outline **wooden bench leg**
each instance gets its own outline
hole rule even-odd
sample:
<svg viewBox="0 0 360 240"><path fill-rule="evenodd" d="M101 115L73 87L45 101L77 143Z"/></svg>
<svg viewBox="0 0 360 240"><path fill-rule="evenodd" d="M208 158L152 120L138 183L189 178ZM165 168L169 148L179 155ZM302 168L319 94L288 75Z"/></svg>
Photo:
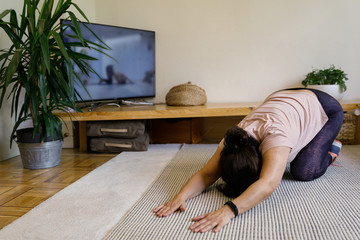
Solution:
<svg viewBox="0 0 360 240"><path fill-rule="evenodd" d="M356 131L355 134L355 142L353 143L357 144L360 144L360 116L357 116L356 119L356 123L357 121L355 131Z"/></svg>
<svg viewBox="0 0 360 240"><path fill-rule="evenodd" d="M191 121L191 139L192 144L196 144L201 142L203 138L203 118L192 118Z"/></svg>
<svg viewBox="0 0 360 240"><path fill-rule="evenodd" d="M79 124L79 150L82 152L87 152L87 142L86 125L86 121L80 121Z"/></svg>

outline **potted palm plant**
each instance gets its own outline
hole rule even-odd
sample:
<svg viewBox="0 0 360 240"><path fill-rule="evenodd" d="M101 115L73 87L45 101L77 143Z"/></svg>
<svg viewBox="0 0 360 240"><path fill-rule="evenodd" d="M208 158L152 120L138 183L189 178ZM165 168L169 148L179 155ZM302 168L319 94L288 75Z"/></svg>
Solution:
<svg viewBox="0 0 360 240"><path fill-rule="evenodd" d="M302 81L302 85L306 87L318 89L326 92L334 97L339 101L343 98L344 93L347 89L345 81L349 80L348 79L347 75L344 71L339 68L335 68L332 64L329 68L323 69L315 69L307 74L305 79Z"/></svg>
<svg viewBox="0 0 360 240"><path fill-rule="evenodd" d="M0 28L4 30L12 43L9 49L1 50L0 55L0 106L4 103L4 99L11 99L11 114L16 118L10 141L16 138L19 148L24 167L34 169L52 167L59 164L62 146L62 121L53 111L67 112L72 117L68 109L81 110L75 105L79 97L73 86L75 81L80 78L74 70L74 63L85 75L95 71L87 64L87 60L97 60L84 54L73 52L73 47L81 46L100 51L106 47L84 39L81 32L77 16L70 9L71 5L84 19L88 20L80 8L71 0L24 0L22 11L18 16L14 9L5 10L0 15ZM67 26L73 29L75 42L63 42L61 35ZM30 118L34 128L18 130L19 125ZM70 20L71 24L65 26L60 18Z"/></svg>

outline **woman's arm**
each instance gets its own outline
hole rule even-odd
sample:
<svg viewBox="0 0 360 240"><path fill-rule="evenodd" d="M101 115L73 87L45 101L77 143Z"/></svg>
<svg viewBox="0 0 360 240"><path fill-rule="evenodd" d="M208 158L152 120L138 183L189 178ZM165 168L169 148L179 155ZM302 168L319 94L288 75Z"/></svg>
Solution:
<svg viewBox="0 0 360 240"><path fill-rule="evenodd" d="M201 193L208 187L214 183L220 176L219 167L220 154L223 148L223 141L221 141L216 151L204 167L192 176L182 188L176 196L168 202L158 207L153 210L157 216L161 217L165 217L169 215L178 209L185 212L185 201Z"/></svg>
<svg viewBox="0 0 360 240"><path fill-rule="evenodd" d="M260 203L269 197L277 187L281 181L286 166L289 153L291 149L287 147L276 147L268 150L263 157L263 164L259 180L258 180L251 185L238 197L233 200L233 203L237 206L239 214L243 213ZM197 222L191 226L190 229L195 232L205 232L213 229L214 233L218 231L232 219L235 215L231 208L226 205L216 211L192 219Z"/></svg>

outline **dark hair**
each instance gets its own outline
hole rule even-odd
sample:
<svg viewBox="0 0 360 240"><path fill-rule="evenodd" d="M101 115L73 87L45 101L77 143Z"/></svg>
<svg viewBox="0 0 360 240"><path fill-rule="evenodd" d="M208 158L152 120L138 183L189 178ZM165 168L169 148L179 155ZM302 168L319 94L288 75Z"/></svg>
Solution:
<svg viewBox="0 0 360 240"><path fill-rule="evenodd" d="M259 150L259 142L252 137L244 130L237 126L234 126L226 132L224 139L224 147L221 153L219 163L221 176L225 183L220 189L224 194L230 197L237 197L247 188L259 178L262 165L262 156Z"/></svg>

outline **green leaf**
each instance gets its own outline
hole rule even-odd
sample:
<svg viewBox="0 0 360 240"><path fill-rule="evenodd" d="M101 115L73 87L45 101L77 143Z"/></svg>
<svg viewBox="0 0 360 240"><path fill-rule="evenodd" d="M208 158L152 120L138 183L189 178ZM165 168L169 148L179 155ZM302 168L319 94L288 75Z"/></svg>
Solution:
<svg viewBox="0 0 360 240"><path fill-rule="evenodd" d="M52 17L49 21L49 25L52 26L54 26L59 19L65 14L67 10L71 5L71 0L66 0L65 2L62 0L60 1L59 1L56 7Z"/></svg>
<svg viewBox="0 0 360 240"><path fill-rule="evenodd" d="M59 12L63 5L64 0L59 0L56 7L54 12L57 13L55 12Z"/></svg>
<svg viewBox="0 0 360 240"><path fill-rule="evenodd" d="M9 14L12 10L13 9L6 9L8 10L4 10L0 15L0 19L4 18L5 16Z"/></svg>
<svg viewBox="0 0 360 240"><path fill-rule="evenodd" d="M67 62L70 62L70 59L66 49L65 48L63 41L58 33L57 33L53 31L51 33L54 38L59 46L59 48L64 57Z"/></svg>
<svg viewBox="0 0 360 240"><path fill-rule="evenodd" d="M73 3L72 4L82 16L87 22L89 22L88 18L86 16L83 11L79 8L77 4Z"/></svg>
<svg viewBox="0 0 360 240"><path fill-rule="evenodd" d="M41 36L43 34L45 26L46 20L47 19L39 19L38 22L38 28L37 26L38 35Z"/></svg>
<svg viewBox="0 0 360 240"><path fill-rule="evenodd" d="M40 74L39 79L39 87L41 99L44 110L47 111L47 102L46 98L47 94L46 89L47 89L45 76L42 74Z"/></svg>
<svg viewBox="0 0 360 240"><path fill-rule="evenodd" d="M44 3L39 16L39 20L42 19L40 20L45 20L51 18L51 14L54 2L53 0L46 0Z"/></svg>
<svg viewBox="0 0 360 240"><path fill-rule="evenodd" d="M16 15L16 11L14 10L13 9L10 13L10 23L12 24L12 28L14 32L19 28L18 25L17 17Z"/></svg>
<svg viewBox="0 0 360 240"><path fill-rule="evenodd" d="M69 53L69 56L71 56L71 58L80 59L93 61L95 60L99 60L96 58L91 56L78 52L73 52Z"/></svg>
<svg viewBox="0 0 360 240"><path fill-rule="evenodd" d="M102 49L111 50L110 46L109 46L93 32L93 30L85 24L84 25L93 35L94 36L100 41L102 45L97 44L94 42L86 40L86 42L91 44L92 45L96 46Z"/></svg>
<svg viewBox="0 0 360 240"><path fill-rule="evenodd" d="M74 71L73 70L72 65L71 63L67 63L66 65L67 73L69 80L68 78L69 89L70 91L69 92L70 96L73 96L74 94L74 83L73 78L74 80L73 75Z"/></svg>
<svg viewBox="0 0 360 240"><path fill-rule="evenodd" d="M47 130L42 132L44 138L48 136L53 136L53 129L51 127L51 122L49 117L52 115L50 113L49 116L47 111L43 111L42 114L43 121L42 121L45 125L45 130ZM46 136L45 134L46 132Z"/></svg>
<svg viewBox="0 0 360 240"><path fill-rule="evenodd" d="M44 63L45 63L46 68L50 73L50 57L48 41L47 37L43 34L40 37L40 41L42 53Z"/></svg>
<svg viewBox="0 0 360 240"><path fill-rule="evenodd" d="M19 86L16 86L16 88L14 94L12 106L14 106L14 109L12 109L12 115L15 111L15 117L16 119L18 114L17 114L19 107L18 108L19 104L20 98L22 90L22 88L19 84Z"/></svg>
<svg viewBox="0 0 360 240"><path fill-rule="evenodd" d="M23 43L23 42L12 28L6 23L1 20L0 21L0 28L2 28L8 36L14 45L18 48L21 46L19 45Z"/></svg>
<svg viewBox="0 0 360 240"><path fill-rule="evenodd" d="M21 32L20 37L21 39L24 32L25 33L26 26L27 20L25 16L26 14L27 9L27 5L25 3L23 6L21 17L22 15L21 20L20 28Z"/></svg>
<svg viewBox="0 0 360 240"><path fill-rule="evenodd" d="M26 3L27 9L27 14L28 18L30 18L34 20L35 20L36 14L37 4L38 6L39 0L24 0L25 5Z"/></svg>
<svg viewBox="0 0 360 240"><path fill-rule="evenodd" d="M14 74L15 74L16 71L20 62L22 55L22 50L24 49L17 49L14 54L12 59L9 64L7 72L6 80L6 84L4 85L8 86L10 84Z"/></svg>
<svg viewBox="0 0 360 240"><path fill-rule="evenodd" d="M34 24L35 19L33 18L27 18L28 20L28 28L29 34L30 36L34 36L36 35L35 30L36 29L35 26L35 22Z"/></svg>
<svg viewBox="0 0 360 240"><path fill-rule="evenodd" d="M10 54L12 53L6 52L0 55L0 62L4 60L7 61L4 59L6 59L13 54Z"/></svg>
<svg viewBox="0 0 360 240"><path fill-rule="evenodd" d="M82 35L81 29L78 21L74 13L69 11L68 13L75 28L75 31L79 39L84 46L85 44L85 43L84 39Z"/></svg>

